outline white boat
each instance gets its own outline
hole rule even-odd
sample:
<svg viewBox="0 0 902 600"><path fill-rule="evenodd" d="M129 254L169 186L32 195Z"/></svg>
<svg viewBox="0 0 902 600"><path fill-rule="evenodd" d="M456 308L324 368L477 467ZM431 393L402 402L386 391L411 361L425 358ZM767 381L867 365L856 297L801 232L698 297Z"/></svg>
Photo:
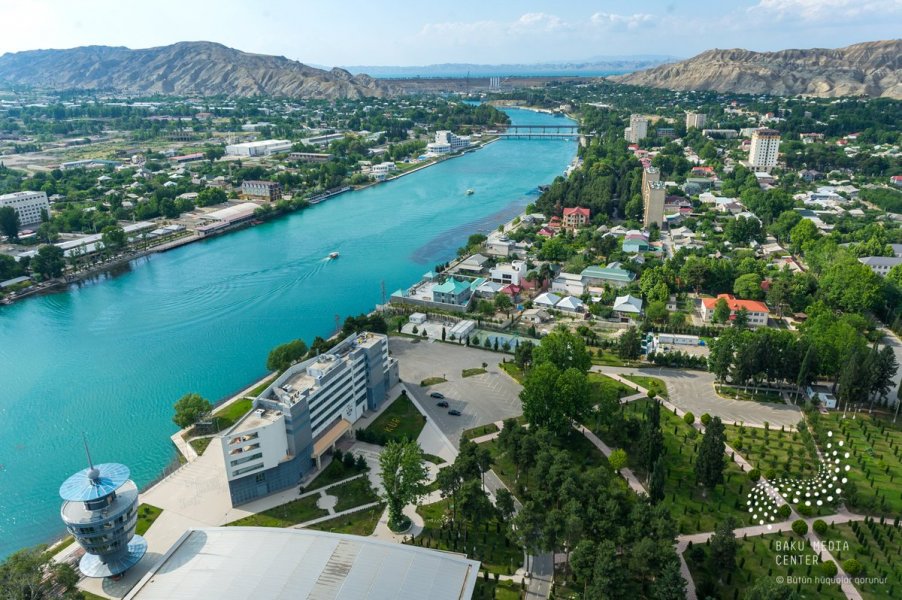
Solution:
<svg viewBox="0 0 902 600"><path fill-rule="evenodd" d="M473 189L467 189L465 193L467 194L465 195L472 195L475 193Z"/></svg>
<svg viewBox="0 0 902 600"><path fill-rule="evenodd" d="M340 256L339 252L336 251L329 254L328 258L331 259L335 259L339 257Z"/></svg>

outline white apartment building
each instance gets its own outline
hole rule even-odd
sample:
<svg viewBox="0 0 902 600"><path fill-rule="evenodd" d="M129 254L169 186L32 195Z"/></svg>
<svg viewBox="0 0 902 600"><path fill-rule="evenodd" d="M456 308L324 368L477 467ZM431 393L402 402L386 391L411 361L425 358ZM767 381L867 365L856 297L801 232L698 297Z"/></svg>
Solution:
<svg viewBox="0 0 902 600"><path fill-rule="evenodd" d="M772 129L763 128L755 130L752 134L749 155L749 166L752 170L757 171L769 172L777 163L778 153L780 142L780 133Z"/></svg>
<svg viewBox="0 0 902 600"><path fill-rule="evenodd" d="M265 140L227 145L225 149L226 155L233 156L243 156L248 157L267 156L282 152L287 152L291 150L293 145L290 140L272 140Z"/></svg>
<svg viewBox="0 0 902 600"><path fill-rule="evenodd" d="M624 138L630 143L637 143L642 139L647 138L648 123L649 123L648 119L641 115L637 114L632 114L630 117L630 125L624 131Z"/></svg>
<svg viewBox="0 0 902 600"><path fill-rule="evenodd" d="M466 148L470 146L470 136L458 136L447 130L436 131L434 142L427 144L427 152L431 152L437 154L444 154L454 152Z"/></svg>
<svg viewBox="0 0 902 600"><path fill-rule="evenodd" d="M19 218L20 225L22 226L40 223L42 211L46 212L49 217L49 202L45 192L25 191L0 195L0 207L9 206L15 210Z"/></svg>
<svg viewBox="0 0 902 600"><path fill-rule="evenodd" d="M569 296L582 296L586 291L586 285L581 274L562 272L552 281L551 287L551 291L558 294Z"/></svg>
<svg viewBox="0 0 902 600"><path fill-rule="evenodd" d="M703 129L706 124L706 115L702 113L690 112L686 112L686 130L693 128Z"/></svg>
<svg viewBox="0 0 902 600"><path fill-rule="evenodd" d="M509 284L520 286L522 280L525 276L527 272L527 266L525 261L516 260L509 263L503 263L498 265L490 270L490 279L496 283Z"/></svg>
<svg viewBox="0 0 902 600"><path fill-rule="evenodd" d="M371 166L370 172L377 181L384 181L389 174L397 170L397 168L394 162L389 161Z"/></svg>

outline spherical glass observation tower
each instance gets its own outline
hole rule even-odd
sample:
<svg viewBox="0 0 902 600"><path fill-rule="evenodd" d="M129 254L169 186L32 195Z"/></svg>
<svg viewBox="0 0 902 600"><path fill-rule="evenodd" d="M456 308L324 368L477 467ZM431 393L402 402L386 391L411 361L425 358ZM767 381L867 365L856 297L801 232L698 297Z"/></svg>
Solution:
<svg viewBox="0 0 902 600"><path fill-rule="evenodd" d="M138 489L135 483L129 479L130 471L125 465L114 463L92 464L88 453L89 467L72 475L61 486L59 492L64 501L61 510L61 516L68 530L85 552L78 566L84 575L90 577L107 577L119 575L137 563L146 552L147 543L141 536L135 535L137 519Z"/></svg>

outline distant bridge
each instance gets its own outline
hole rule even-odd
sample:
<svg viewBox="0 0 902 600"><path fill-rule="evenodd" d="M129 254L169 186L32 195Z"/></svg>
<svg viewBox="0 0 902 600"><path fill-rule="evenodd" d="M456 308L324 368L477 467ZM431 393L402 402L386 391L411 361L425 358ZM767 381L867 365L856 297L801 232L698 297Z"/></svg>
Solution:
<svg viewBox="0 0 902 600"><path fill-rule="evenodd" d="M499 138L506 139L575 139L579 137L579 125L565 125L511 125L503 132L497 134Z"/></svg>

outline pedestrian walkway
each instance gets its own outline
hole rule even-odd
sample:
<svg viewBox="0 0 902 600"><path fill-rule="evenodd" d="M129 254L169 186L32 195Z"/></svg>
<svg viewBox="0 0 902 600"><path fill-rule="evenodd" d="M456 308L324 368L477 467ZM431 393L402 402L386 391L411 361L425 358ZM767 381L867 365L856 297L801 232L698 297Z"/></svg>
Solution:
<svg viewBox="0 0 902 600"><path fill-rule="evenodd" d="M603 453L606 458L609 458L613 451L599 438L595 434L582 424L576 424L574 428L579 431L595 446ZM631 469L624 467L619 472L622 477L627 481L631 489L638 493L648 494L647 490L643 486L637 476L633 473Z"/></svg>

